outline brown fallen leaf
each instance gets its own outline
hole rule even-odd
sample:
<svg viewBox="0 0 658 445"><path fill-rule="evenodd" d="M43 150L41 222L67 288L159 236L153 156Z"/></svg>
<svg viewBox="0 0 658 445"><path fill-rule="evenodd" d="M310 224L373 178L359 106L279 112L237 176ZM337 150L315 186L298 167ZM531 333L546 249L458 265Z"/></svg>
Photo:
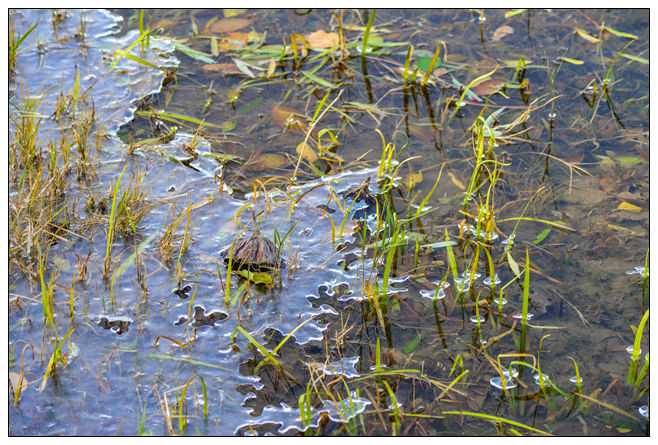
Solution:
<svg viewBox="0 0 658 445"><path fill-rule="evenodd" d="M319 30L307 35L306 39L312 49L324 49L331 48L338 45L339 41L339 36L335 33L328 33L322 30Z"/></svg>
<svg viewBox="0 0 658 445"><path fill-rule="evenodd" d="M572 163L577 164L583 161L585 156L585 154L584 152L579 155L575 155L568 159L568 162Z"/></svg>
<svg viewBox="0 0 658 445"><path fill-rule="evenodd" d="M275 153L265 153L259 155L255 158L246 166L246 170L251 171L261 171L267 169L274 169L281 168L288 164L288 161L285 157Z"/></svg>
<svg viewBox="0 0 658 445"><path fill-rule="evenodd" d="M243 75L240 69L233 63L216 63L210 64L203 65L202 70L210 72L218 72L227 75Z"/></svg>
<svg viewBox="0 0 658 445"><path fill-rule="evenodd" d="M291 108L280 105L272 107L272 118L278 125L291 131L298 134L305 134L308 127L308 119L302 114Z"/></svg>
<svg viewBox="0 0 658 445"><path fill-rule="evenodd" d="M615 182L612 178L608 177L604 177L599 179L599 184L604 191L608 193L613 191L614 189L614 182Z"/></svg>
<svg viewBox="0 0 658 445"><path fill-rule="evenodd" d="M232 17L228 18L225 18L217 21L210 26L210 31L214 33L227 33L238 30L244 28L248 26L255 21L255 17Z"/></svg>
<svg viewBox="0 0 658 445"><path fill-rule="evenodd" d="M433 140L434 134L432 127L429 125L413 125L413 124L409 126L409 133L413 136L425 142L429 142Z"/></svg>
<svg viewBox="0 0 658 445"><path fill-rule="evenodd" d="M493 34L492 41L496 42L501 40L502 38L506 36L514 33L514 29L511 27L507 25L503 25L496 29Z"/></svg>
<svg viewBox="0 0 658 445"><path fill-rule="evenodd" d="M493 78L486 80L475 87L473 90L474 93L480 96L487 96L495 92L500 90L505 84L505 79L499 78Z"/></svg>

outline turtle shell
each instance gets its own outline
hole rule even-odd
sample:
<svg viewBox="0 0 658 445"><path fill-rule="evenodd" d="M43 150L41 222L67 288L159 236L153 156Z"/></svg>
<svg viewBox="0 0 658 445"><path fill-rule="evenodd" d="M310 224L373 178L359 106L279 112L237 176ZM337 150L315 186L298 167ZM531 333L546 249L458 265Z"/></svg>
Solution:
<svg viewBox="0 0 658 445"><path fill-rule="evenodd" d="M233 259L232 266L235 270L246 269L253 271L264 271L279 268L279 264L277 248L271 240L261 235L254 235L250 237L236 242L233 248ZM229 262L230 253L224 259L225 263Z"/></svg>

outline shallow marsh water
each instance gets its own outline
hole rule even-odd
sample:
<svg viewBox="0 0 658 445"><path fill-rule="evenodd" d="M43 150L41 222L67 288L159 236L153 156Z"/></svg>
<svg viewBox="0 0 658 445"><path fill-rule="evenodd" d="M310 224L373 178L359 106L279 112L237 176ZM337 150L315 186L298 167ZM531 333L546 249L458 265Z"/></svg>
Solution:
<svg viewBox="0 0 658 445"><path fill-rule="evenodd" d="M55 375L42 380L55 344L42 307L42 286L9 257L10 382L23 373L28 381L17 404L10 388L10 435L261 434L341 434L476 435L513 434L509 425L452 414L459 411L499 416L557 435L643 435L649 424L637 411L649 397L626 382L634 331L648 307L648 280L634 270L644 266L649 236L649 88L648 53L648 10L532 11L504 18L505 11L376 11L371 52L362 60L359 46L367 13L343 15L349 57L326 59L313 50L302 62L286 57L271 79L264 75L279 46L267 53L257 42L273 46L318 30L335 31L338 13L330 11L250 11L234 16L222 11L153 11L152 26L164 31L136 56L177 73L173 84L164 73L124 57L112 70L112 53L137 39L135 11L72 11L55 27L50 10L17 10L9 16L19 34L41 21L17 59L9 100L16 104L42 93L40 141L57 140L68 126L52 119L58 98L75 89L86 92L78 107L92 107L104 132L94 158L96 176L80 182L72 172L67 191L74 220L49 248L46 279L55 271L54 318L59 337L75 325ZM394 256L390 276L383 259L362 246L357 204L345 218L338 202L350 207L344 193L371 177L370 191L376 194L386 182L379 175L382 142L376 128L403 152L389 201L403 221L431 190L443 163L447 164L421 219L408 225L405 249ZM498 81L514 85L488 98L498 139L494 152L506 163L494 193L498 233L486 244L505 292L491 296L486 259L482 252L472 282L465 273L476 251L461 222L475 223L475 201L462 205L475 163L469 130ZM280 285L268 290L231 277L230 304L225 304L227 269L222 258L236 236L252 232L247 213L234 217L249 202L260 212L260 231L268 236L291 232L284 245ZM536 358L541 340L541 370L563 391L573 395L574 359L582 380L582 394L608 405L580 399L574 407L561 394L542 395L529 369L521 367L515 392L503 393L494 386L496 357L504 368L518 358L523 277L517 281L506 253L513 232L511 255L524 269L527 248L531 259L530 319L525 351ZM103 280L108 215L93 214L87 205L91 196L108 197L125 167L121 189L140 178L151 207L132 234L114 236L111 280ZM302 161L293 187L283 178L292 178L306 126L327 90L327 83L338 86L324 103L336 107L322 116L316 131L330 128L340 144L322 161ZM413 62L424 67L441 39L449 49L427 88L405 85L403 70L409 41L414 45ZM160 244L173 215L190 208L191 241L177 272L178 250L164 259ZM600 36L593 22L637 36L628 53L637 59L619 58L612 73L611 106L588 86L602 82L611 63L630 38L604 32L600 44L574 31L585 29L593 40ZM290 333L294 338L276 351L282 367L258 366L263 356L237 327L272 351ZM476 87L457 113L445 100L460 97L466 84L498 67L490 82ZM87 279L76 285L75 315L69 315L69 293L81 259L89 255ZM250 58L231 46L245 36L222 37L244 22L242 29L259 57ZM461 283L447 270L445 231L454 240ZM309 385L326 396L314 399L309 419L302 420L298 404ZM386 291L388 303L380 314L370 306L370 287ZM139 141L161 135L153 127L178 125L174 137L139 146ZM185 242L187 218L182 214L173 245ZM507 132L503 127L529 108L527 119ZM513 219L522 215L567 226L568 230L534 221ZM373 213L361 222L372 234L378 229ZM204 134L194 137L198 125L179 116L205 120ZM648 323L639 367L649 352ZM220 40L219 55L212 56L210 35ZM18 182L10 182L9 200L18 195ZM175 122L148 113L164 109ZM495 296L508 300L500 315ZM86 21L86 39L79 38L81 20ZM445 388L463 371L469 371L450 389ZM466 291L461 300L454 294L457 285ZM250 69L261 80L249 83ZM518 58L526 64L519 78Z"/></svg>

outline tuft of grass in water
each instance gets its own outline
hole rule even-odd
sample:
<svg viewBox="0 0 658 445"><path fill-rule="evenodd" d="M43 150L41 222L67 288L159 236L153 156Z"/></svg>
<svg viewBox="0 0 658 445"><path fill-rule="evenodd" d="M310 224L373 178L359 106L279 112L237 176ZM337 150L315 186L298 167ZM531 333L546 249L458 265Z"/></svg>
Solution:
<svg viewBox="0 0 658 445"><path fill-rule="evenodd" d="M181 266L180 262L183 256L187 251L191 242L194 229L191 218L191 212L213 201L212 197L193 204L189 203L186 207L177 212L175 204L172 204L169 216L165 219L158 242L158 251L163 261L167 264L172 265L174 254L177 253L175 267L178 271ZM183 220L185 220L185 225L183 229Z"/></svg>
<svg viewBox="0 0 658 445"><path fill-rule="evenodd" d="M10 387L13 391L12 397L14 405L17 405L20 401L20 399L23 389L28 386L28 384L25 379L26 374L25 370L25 366L24 355L26 350L30 347L32 354L32 360L35 361L34 347L30 344L25 344L21 352L21 363L20 372L17 379L15 385L10 378ZM13 346L12 349L10 359L10 367L13 363Z"/></svg>
<svg viewBox="0 0 658 445"><path fill-rule="evenodd" d="M13 71L15 67L17 55L22 51L21 47L27 38L34 30L39 24L39 22L32 25L24 34L20 34L16 35L16 31L10 19L9 28L8 55L8 71L10 75Z"/></svg>
<svg viewBox="0 0 658 445"><path fill-rule="evenodd" d="M639 385L635 382L641 382L642 378L639 378L637 369L639 361L639 356L642 337L645 325L649 317L649 310L647 309L642 318L635 332L635 337L631 354L631 358L627 376L627 384L632 384L638 387ZM649 359L648 361L648 354L644 365L648 368Z"/></svg>
<svg viewBox="0 0 658 445"><path fill-rule="evenodd" d="M117 198L119 193L119 189L121 181L127 167L127 163L126 163L114 187L114 192L112 196L112 202L111 211L108 224L108 228L107 241L103 273L103 278L107 281L110 275L111 257L111 247L113 242L116 219Z"/></svg>
<svg viewBox="0 0 658 445"><path fill-rule="evenodd" d="M292 231L296 226L298 222L296 221L288 230L282 237L279 231L277 226L274 231L274 244L276 247L277 254L276 263L280 265L283 251L283 247L285 242L288 238ZM282 286L281 267L277 267L276 271L278 278L279 284L279 288L283 287Z"/></svg>
<svg viewBox="0 0 658 445"><path fill-rule="evenodd" d="M56 277L56 269L52 270L49 282L46 284L45 277L45 264L44 257L48 255L42 255L41 247L37 243L38 257L38 273L40 281L42 298L41 301L45 321L44 324L44 334L47 326L50 325L54 331L57 338L59 338L54 319L53 290Z"/></svg>
<svg viewBox="0 0 658 445"><path fill-rule="evenodd" d="M445 42L439 41L435 52L427 70L421 81L421 85L426 85L429 81L430 76L434 70L437 62L441 63L439 58L441 46L443 46L444 50L444 60L447 56L447 46Z"/></svg>
<svg viewBox="0 0 658 445"><path fill-rule="evenodd" d="M62 352L62 348L68 338L70 346L72 347L72 343L70 340L70 336L78 325L78 323L72 325L61 339L58 338L54 339L54 345L52 354L46 367L45 373L43 377L42 382L38 390L40 393L44 390L49 376L55 375L58 363L66 364L67 360Z"/></svg>

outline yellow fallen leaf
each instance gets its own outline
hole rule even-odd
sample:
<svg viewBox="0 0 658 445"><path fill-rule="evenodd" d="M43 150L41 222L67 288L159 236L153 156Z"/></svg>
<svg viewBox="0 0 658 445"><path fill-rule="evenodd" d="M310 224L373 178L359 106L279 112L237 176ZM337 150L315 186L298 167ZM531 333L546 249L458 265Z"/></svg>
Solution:
<svg viewBox="0 0 658 445"><path fill-rule="evenodd" d="M310 162L316 162L318 159L318 157L312 147L311 147L306 143L303 140L296 148L297 153L303 157L306 160Z"/></svg>
<svg viewBox="0 0 658 445"><path fill-rule="evenodd" d="M582 60L564 57L559 57L558 59L563 61L569 63L577 65L583 65L584 63Z"/></svg>
<svg viewBox="0 0 658 445"><path fill-rule="evenodd" d="M274 72L276 68L276 62L274 58L270 58L269 60L267 74L267 78L270 78Z"/></svg>
<svg viewBox="0 0 658 445"><path fill-rule="evenodd" d="M304 135L308 127L308 119L302 114L291 108L280 105L276 105L272 107L272 119L280 126L294 133Z"/></svg>
<svg viewBox="0 0 658 445"><path fill-rule="evenodd" d="M466 188L462 182L458 179L455 176L452 172L448 172L448 174L452 182L460 189L464 191Z"/></svg>
<svg viewBox="0 0 658 445"><path fill-rule="evenodd" d="M248 10L244 9L225 9L227 8L223 9L224 16L228 18L236 16L244 13Z"/></svg>
<svg viewBox="0 0 658 445"><path fill-rule="evenodd" d="M422 182L423 180L423 175L420 171L416 173L410 173L407 177L406 183L408 184L410 188Z"/></svg>
<svg viewBox="0 0 658 445"><path fill-rule="evenodd" d="M642 211L642 208L638 206L629 203L625 201L623 201L617 208L617 209L622 210L624 210L633 212L638 213Z"/></svg>
<svg viewBox="0 0 658 445"><path fill-rule="evenodd" d="M623 231L627 231L631 232L632 235L636 233L635 232L631 230L624 227L612 224L608 224L607 227L613 230Z"/></svg>
<svg viewBox="0 0 658 445"><path fill-rule="evenodd" d="M322 30L319 30L312 33L307 36L307 41L312 49L325 49L334 47L339 44L339 38L338 34L334 33L328 33Z"/></svg>
<svg viewBox="0 0 658 445"><path fill-rule="evenodd" d="M600 39L596 38L589 34L584 30L580 28L575 28L575 30L576 34L589 41L593 43L600 43Z"/></svg>

